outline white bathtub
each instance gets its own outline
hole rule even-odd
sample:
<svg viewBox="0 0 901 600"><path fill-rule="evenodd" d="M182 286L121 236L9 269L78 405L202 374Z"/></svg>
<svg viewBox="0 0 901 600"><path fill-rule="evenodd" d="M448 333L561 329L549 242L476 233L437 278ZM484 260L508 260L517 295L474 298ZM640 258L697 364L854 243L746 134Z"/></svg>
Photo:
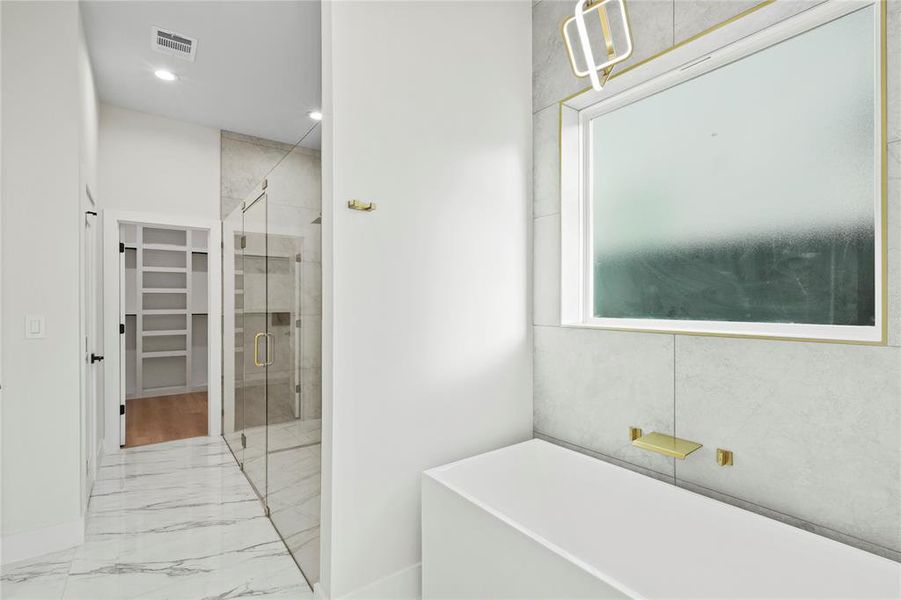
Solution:
<svg viewBox="0 0 901 600"><path fill-rule="evenodd" d="M901 564L539 440L534 440L426 471L422 486L423 557L422 570L423 598L830 598L898 598L901 594Z"/></svg>

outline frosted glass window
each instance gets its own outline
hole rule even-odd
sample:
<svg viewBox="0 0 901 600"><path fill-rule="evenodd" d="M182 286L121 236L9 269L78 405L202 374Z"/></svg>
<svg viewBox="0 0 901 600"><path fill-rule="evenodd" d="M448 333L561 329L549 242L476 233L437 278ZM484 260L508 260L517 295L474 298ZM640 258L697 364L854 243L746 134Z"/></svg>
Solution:
<svg viewBox="0 0 901 600"><path fill-rule="evenodd" d="M871 326L876 318L875 217L879 162L875 147L876 63L873 7L868 7L590 120L589 190L592 264L590 288L593 317Z"/></svg>

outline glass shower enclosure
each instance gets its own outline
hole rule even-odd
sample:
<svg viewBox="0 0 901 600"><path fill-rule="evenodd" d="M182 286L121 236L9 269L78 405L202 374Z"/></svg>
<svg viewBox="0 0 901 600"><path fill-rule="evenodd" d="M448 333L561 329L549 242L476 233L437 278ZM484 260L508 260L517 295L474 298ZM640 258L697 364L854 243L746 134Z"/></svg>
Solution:
<svg viewBox="0 0 901 600"><path fill-rule="evenodd" d="M319 529L321 404L319 377L320 284L318 154L296 146L272 169L260 185L223 222L223 284L224 288L223 357L223 436L293 557L311 586L319 579ZM314 190L302 189L307 180L316 182Z"/></svg>

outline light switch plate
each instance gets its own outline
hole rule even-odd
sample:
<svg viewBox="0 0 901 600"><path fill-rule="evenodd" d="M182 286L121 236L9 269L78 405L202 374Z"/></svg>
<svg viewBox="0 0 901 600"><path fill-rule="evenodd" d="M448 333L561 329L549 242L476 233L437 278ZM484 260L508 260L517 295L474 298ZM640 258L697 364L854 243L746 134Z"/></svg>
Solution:
<svg viewBox="0 0 901 600"><path fill-rule="evenodd" d="M25 339L36 339L45 338L45 317L42 315L26 315L25 320Z"/></svg>

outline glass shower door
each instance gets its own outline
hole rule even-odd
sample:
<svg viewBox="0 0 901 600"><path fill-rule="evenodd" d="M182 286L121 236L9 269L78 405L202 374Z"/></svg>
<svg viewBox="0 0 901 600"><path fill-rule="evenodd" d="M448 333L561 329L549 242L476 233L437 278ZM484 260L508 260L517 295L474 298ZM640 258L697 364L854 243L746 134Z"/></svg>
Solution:
<svg viewBox="0 0 901 600"><path fill-rule="evenodd" d="M244 293L243 300L244 394L244 472L265 504L267 497L267 424L269 387L268 383L269 367L273 364L274 358L268 299L269 255L267 228L267 195L263 193L244 207L243 214L243 234L242 249Z"/></svg>
<svg viewBox="0 0 901 600"><path fill-rule="evenodd" d="M297 147L267 176L268 245L268 300L274 357L268 373L268 451L267 502L272 522L311 586L319 581L319 566L321 398L319 384L321 313L319 196L315 176L318 171L318 157L305 148Z"/></svg>
<svg viewBox="0 0 901 600"><path fill-rule="evenodd" d="M242 246L243 232L243 213L239 206L223 222L223 268L223 313L225 317L223 323L223 400L222 423L223 436L239 465L243 467L244 457L243 447L244 427L244 286L243 281L244 271Z"/></svg>
<svg viewBox="0 0 901 600"><path fill-rule="evenodd" d="M315 152L297 146L275 166L259 188L223 222L223 271L225 315L234 314L234 320L226 319L222 330L225 350L223 424L224 436L263 504L269 517L311 586L319 581L319 550L321 439L320 335L321 329L321 303L319 157Z"/></svg>

